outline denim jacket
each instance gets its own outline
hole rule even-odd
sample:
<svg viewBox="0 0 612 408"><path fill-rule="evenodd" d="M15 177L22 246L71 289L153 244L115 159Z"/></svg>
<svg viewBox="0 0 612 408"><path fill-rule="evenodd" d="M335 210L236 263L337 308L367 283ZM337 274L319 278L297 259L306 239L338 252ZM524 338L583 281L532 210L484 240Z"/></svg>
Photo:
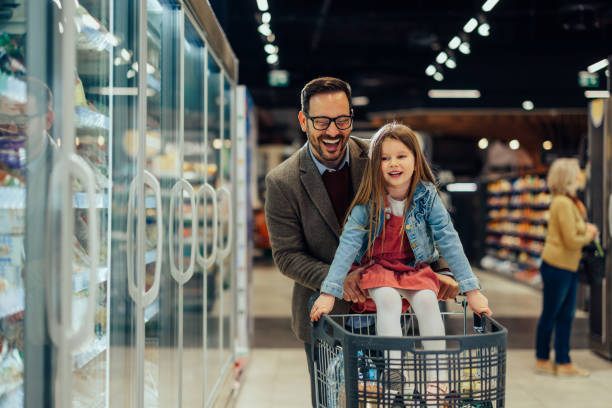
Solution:
<svg viewBox="0 0 612 408"><path fill-rule="evenodd" d="M440 198L434 185L429 182L420 182L416 188L409 208L405 216L405 230L413 251L415 259L411 267L421 262L432 263L439 258L438 248L449 265L454 276L458 283L460 292L466 292L480 287L478 282L464 253L462 245L449 215ZM370 205L358 205L353 208L344 227L337 250L327 276L321 287L321 291L341 298L343 291L343 281L353 262L359 262L367 250L368 234L366 227L369 217ZM376 237L382 232L382 224L376 233Z"/></svg>

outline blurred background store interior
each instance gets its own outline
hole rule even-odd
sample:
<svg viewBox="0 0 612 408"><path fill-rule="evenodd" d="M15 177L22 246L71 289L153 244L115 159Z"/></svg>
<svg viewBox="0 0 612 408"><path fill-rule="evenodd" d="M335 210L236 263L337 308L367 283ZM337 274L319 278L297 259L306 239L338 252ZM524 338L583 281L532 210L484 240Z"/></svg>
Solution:
<svg viewBox="0 0 612 408"><path fill-rule="evenodd" d="M0 0L0 407L279 407L310 407L310 390L304 349L291 330L291 280L279 272L272 259L264 211L266 174L304 145L306 138L297 121L302 86L318 76L334 76L351 84L354 109L353 136L368 139L386 122L401 121L417 132L466 253L500 323L509 329L505 407L611 407L612 359L612 117L610 66L612 62L612 2L605 0L426 0L404 1L327 0L305 1L257 0ZM589 378L571 379L538 376L533 372L535 332L542 303L541 259L551 198L545 179L550 164L559 157L577 158L588 182L580 197L587 206L589 220L598 226L605 256L598 261L604 276L580 284L571 347L574 361L591 372ZM33 114L28 99L37 92L47 103Z"/></svg>

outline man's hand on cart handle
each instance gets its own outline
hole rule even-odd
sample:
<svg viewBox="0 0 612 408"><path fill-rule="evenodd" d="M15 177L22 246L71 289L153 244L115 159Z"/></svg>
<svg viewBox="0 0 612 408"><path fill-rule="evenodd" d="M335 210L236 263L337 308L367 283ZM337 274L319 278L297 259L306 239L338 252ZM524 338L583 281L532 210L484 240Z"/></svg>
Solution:
<svg viewBox="0 0 612 408"><path fill-rule="evenodd" d="M457 281L451 276L443 274L437 274L439 281L439 286L440 286L438 294L438 300L445 300L454 299L458 295L459 291L459 286Z"/></svg>
<svg viewBox="0 0 612 408"><path fill-rule="evenodd" d="M315 302L311 310L310 315L311 321L318 321L322 314L329 314L333 308L335 301L335 296L325 293L321 293Z"/></svg>
<svg viewBox="0 0 612 408"><path fill-rule="evenodd" d="M479 316L482 316L482 313L489 315L487 316L492 316L492 312L488 305L488 299L482 294L480 290L477 289L466 292L466 296L467 294L468 305L471 310Z"/></svg>
<svg viewBox="0 0 612 408"><path fill-rule="evenodd" d="M355 269L347 274L344 280L343 287L343 299L355 303L362 302L366 301L368 295L366 291L362 290L359 285L361 276L361 273L372 265L373 265L374 261L370 260L369 262Z"/></svg>

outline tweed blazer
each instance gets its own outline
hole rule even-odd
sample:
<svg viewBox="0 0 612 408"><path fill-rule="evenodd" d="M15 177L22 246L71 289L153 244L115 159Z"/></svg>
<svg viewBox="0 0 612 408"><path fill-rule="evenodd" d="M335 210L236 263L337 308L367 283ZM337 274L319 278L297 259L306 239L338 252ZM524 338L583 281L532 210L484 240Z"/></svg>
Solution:
<svg viewBox="0 0 612 408"><path fill-rule="evenodd" d="M326 276L338 245L342 227L336 217L333 206L318 170L308 150L308 145L304 145L288 159L269 172L266 178L266 188L265 211L274 261L282 273L294 281L292 300L292 328L298 339L308 344L311 340L308 301L312 294L318 292ZM350 176L354 193L358 190L367 162L368 141L350 137L348 144L350 157L349 162ZM348 313L351 304L342 300L336 303L332 313Z"/></svg>

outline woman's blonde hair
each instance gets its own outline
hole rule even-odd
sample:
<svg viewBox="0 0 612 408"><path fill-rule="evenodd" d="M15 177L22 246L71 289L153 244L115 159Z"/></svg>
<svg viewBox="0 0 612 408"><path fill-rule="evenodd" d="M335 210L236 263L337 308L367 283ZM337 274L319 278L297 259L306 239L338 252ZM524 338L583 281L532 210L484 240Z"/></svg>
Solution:
<svg viewBox="0 0 612 408"><path fill-rule="evenodd" d="M406 209L408 208L417 185L421 181L429 181L435 184L435 178L422 152L417 134L407 126L396 122L392 122L385 125L378 130L371 140L368 162L361 183L354 199L347 212L347 219L355 205L370 205L369 212L369 217L364 228L369 231L368 250L372 248L375 237L374 235L380 228L384 228L385 217L383 216L385 207L385 199L387 194L381 168L382 144L384 140L389 139L397 140L404 144L413 154L415 159L413 176L406 199Z"/></svg>
<svg viewBox="0 0 612 408"><path fill-rule="evenodd" d="M552 163L547 176L547 185L552 195L569 195L574 196L579 186L578 176L580 172L579 163L577 159L571 158L559 158Z"/></svg>

